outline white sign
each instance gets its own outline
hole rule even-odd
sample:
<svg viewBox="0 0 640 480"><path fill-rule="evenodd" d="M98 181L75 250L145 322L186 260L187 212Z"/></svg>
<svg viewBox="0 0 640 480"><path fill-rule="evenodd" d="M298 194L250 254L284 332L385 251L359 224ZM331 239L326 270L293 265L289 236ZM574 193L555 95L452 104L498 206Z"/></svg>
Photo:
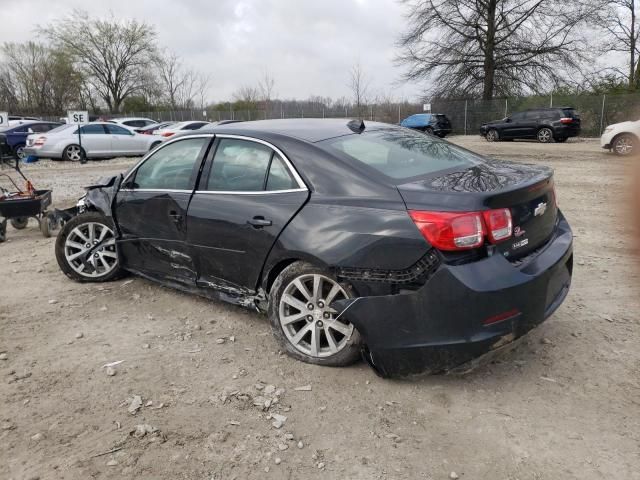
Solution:
<svg viewBox="0 0 640 480"><path fill-rule="evenodd" d="M0 112L0 128L8 126L8 112Z"/></svg>
<svg viewBox="0 0 640 480"><path fill-rule="evenodd" d="M67 122L71 124L89 123L89 115L87 111L68 111L67 116Z"/></svg>
<svg viewBox="0 0 640 480"><path fill-rule="evenodd" d="M431 112L431 104L429 103L425 104L423 104L423 111L427 112Z"/></svg>

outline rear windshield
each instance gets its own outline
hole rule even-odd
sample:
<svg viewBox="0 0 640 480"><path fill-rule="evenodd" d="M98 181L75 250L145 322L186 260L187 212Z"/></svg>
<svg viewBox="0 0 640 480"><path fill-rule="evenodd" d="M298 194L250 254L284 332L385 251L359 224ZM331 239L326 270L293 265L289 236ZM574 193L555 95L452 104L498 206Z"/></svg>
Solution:
<svg viewBox="0 0 640 480"><path fill-rule="evenodd" d="M76 125L72 124L64 124L62 125L61 125L48 131L47 133L57 133L72 127L76 127Z"/></svg>
<svg viewBox="0 0 640 480"><path fill-rule="evenodd" d="M438 140L420 133L403 129L383 129L339 137L318 142L329 150L343 157L354 160L374 169L386 176L395 179L407 179L452 169L468 168L482 162L482 158L466 150L444 141Z"/></svg>
<svg viewBox="0 0 640 480"><path fill-rule="evenodd" d="M576 109L570 108L566 108L568 109L562 109L562 112L565 117L575 118L579 118L579 116L575 110Z"/></svg>

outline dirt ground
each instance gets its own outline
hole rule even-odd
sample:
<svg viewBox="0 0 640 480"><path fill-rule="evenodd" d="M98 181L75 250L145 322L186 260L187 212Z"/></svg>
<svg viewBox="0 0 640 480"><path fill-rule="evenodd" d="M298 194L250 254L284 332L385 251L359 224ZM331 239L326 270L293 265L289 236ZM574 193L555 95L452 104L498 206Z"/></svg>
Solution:
<svg viewBox="0 0 640 480"><path fill-rule="evenodd" d="M111 284L87 285L72 283L59 270L53 254L54 239L43 239L33 222L23 231L8 230L9 242L0 245L0 397L0 479L316 479L521 479L640 479L640 280L633 261L633 231L623 203L630 162L602 152L594 139L549 145L521 142L488 144L478 137L454 137L450 140L495 158L545 164L554 168L560 205L575 232L574 284L565 304L515 350L495 362L464 376L433 376L407 380L382 380L364 363L342 370L302 364L280 353L265 318L249 311L173 291L134 276ZM82 193L81 186L131 165L136 159L120 159L79 165L45 161L25 168L37 185L53 187L55 204L69 207ZM110 377L103 365L121 360ZM282 428L274 428L279 414L287 417Z"/></svg>

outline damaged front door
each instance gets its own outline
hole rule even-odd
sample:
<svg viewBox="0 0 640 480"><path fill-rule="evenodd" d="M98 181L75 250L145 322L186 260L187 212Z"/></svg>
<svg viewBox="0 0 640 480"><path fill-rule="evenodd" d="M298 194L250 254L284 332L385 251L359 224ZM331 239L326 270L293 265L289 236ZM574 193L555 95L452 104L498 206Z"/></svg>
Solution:
<svg viewBox="0 0 640 480"><path fill-rule="evenodd" d="M193 286L196 278L194 262L186 242L187 230L187 211L202 158L211 140L211 136L199 136L176 140L159 148L126 177L116 199L114 216L120 230L119 250L123 267L164 281L175 281Z"/></svg>

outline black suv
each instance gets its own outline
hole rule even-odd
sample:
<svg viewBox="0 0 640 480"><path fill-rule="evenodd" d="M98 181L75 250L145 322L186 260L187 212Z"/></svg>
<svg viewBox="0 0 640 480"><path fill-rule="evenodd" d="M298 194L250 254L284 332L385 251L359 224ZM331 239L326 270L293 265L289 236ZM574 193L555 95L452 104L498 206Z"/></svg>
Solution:
<svg viewBox="0 0 640 480"><path fill-rule="evenodd" d="M533 109L515 113L501 120L494 121L481 125L480 134L485 137L487 141L493 141L519 139L537 139L540 143L563 142L570 137L578 136L580 132L580 117L572 107L559 107L555 108L547 108Z"/></svg>

